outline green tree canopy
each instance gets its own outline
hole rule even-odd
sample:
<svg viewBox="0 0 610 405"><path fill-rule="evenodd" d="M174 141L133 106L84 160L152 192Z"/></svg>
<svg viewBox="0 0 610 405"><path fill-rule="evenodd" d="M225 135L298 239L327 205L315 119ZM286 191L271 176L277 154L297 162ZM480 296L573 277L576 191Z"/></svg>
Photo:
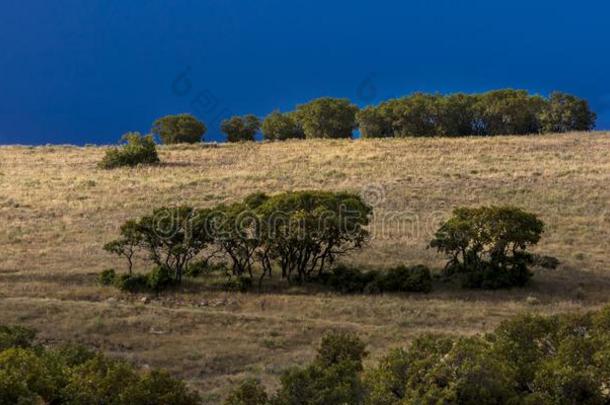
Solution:
<svg viewBox="0 0 610 405"><path fill-rule="evenodd" d="M170 115L157 119L153 124L152 133L158 136L164 144L191 143L196 143L203 140L203 136L207 129L204 123L200 121L190 114L179 114L177 115Z"/></svg>
<svg viewBox="0 0 610 405"><path fill-rule="evenodd" d="M353 130L357 127L356 120L356 114L359 108L346 99L330 98L326 97L317 99L305 104L298 105L296 111L296 117L304 132L306 138L352 138Z"/></svg>

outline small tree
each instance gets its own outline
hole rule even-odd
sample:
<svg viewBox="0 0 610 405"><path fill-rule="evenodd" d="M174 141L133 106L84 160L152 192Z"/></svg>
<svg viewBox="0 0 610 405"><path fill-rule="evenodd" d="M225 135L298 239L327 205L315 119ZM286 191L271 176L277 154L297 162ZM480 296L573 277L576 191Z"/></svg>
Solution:
<svg viewBox="0 0 610 405"><path fill-rule="evenodd" d="M296 117L298 122L302 127L306 138L351 138L353 131L357 126L356 121L356 114L359 108L346 99L326 98L319 98L306 104L298 105L296 111Z"/></svg>
<svg viewBox="0 0 610 405"><path fill-rule="evenodd" d="M198 120L193 116L189 114L179 114L177 115L170 115L157 119L153 124L152 132L160 138L164 144L191 143L196 143L201 141L207 129L204 123Z"/></svg>
<svg viewBox="0 0 610 405"><path fill-rule="evenodd" d="M130 220L121 226L120 233L121 237L104 245L104 250L123 257L128 261L128 274L131 275L133 267L133 260L136 253L143 241L143 236L138 223L134 220Z"/></svg>
<svg viewBox="0 0 610 405"><path fill-rule="evenodd" d="M260 121L255 115L248 115L244 116L236 116L223 120L221 124L221 131L227 135L227 142L255 141L255 134L260 130Z"/></svg>
<svg viewBox="0 0 610 405"><path fill-rule="evenodd" d="M591 131L595 126L596 114L590 110L589 106L587 101L571 95L559 92L552 93L546 106L539 114L540 125L543 132L554 133L559 133L573 131Z"/></svg>
<svg viewBox="0 0 610 405"><path fill-rule="evenodd" d="M212 240L208 233L209 210L196 210L190 207L183 207L155 209L152 214L143 217L136 221L129 221L121 227L121 238L106 244L105 248L109 251L127 258L131 271L132 261L136 249L144 251L155 264L172 272L175 282L180 282L184 271L192 259L200 253Z"/></svg>
<svg viewBox="0 0 610 405"><path fill-rule="evenodd" d="M531 276L527 266L531 261L531 255L526 252L527 248L539 242L545 224L534 215L514 207L493 207L459 208L455 209L451 218L440 227L430 245L439 251L448 255L449 259L445 269L446 275L463 274L466 287L498 288L525 284Z"/></svg>
<svg viewBox="0 0 610 405"><path fill-rule="evenodd" d="M353 250L361 248L368 238L368 232L365 228L372 210L358 195L347 193L339 193L316 191L302 191L285 193L270 197L255 209L260 218L261 227L263 268L270 274L273 260L278 263L282 271L282 276L291 281L295 276L298 283L302 282L314 275L319 275L341 255Z"/></svg>
<svg viewBox="0 0 610 405"><path fill-rule="evenodd" d="M262 123L262 127L261 128L263 133L264 139L271 140L302 139L304 138L303 130L297 122L294 116L294 113L282 113L278 111L274 111L266 117Z"/></svg>
<svg viewBox="0 0 610 405"><path fill-rule="evenodd" d="M128 132L121 138L124 143L120 148L112 148L106 151L106 154L98 166L105 169L111 169L126 166L132 166L151 164L155 164L159 162L159 158L156 150L156 146L151 135L143 136L137 132Z"/></svg>

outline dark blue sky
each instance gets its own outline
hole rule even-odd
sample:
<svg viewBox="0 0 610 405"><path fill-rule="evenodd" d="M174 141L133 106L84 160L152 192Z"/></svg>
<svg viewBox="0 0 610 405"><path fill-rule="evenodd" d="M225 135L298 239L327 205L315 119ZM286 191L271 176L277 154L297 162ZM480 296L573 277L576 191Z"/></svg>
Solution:
<svg viewBox="0 0 610 405"><path fill-rule="evenodd" d="M598 128L610 129L610 5L609 1L523 0L502 1L480 0L325 1L251 0L0 0L0 143L113 143L127 130L147 131L155 117L171 113L192 112L210 126L206 139L221 139L218 118L233 114L253 113L262 116L275 109L290 110L296 104L320 96L348 97L361 106L415 91L442 92L475 92L504 87L523 88L544 94L556 89L586 97L599 115Z"/></svg>

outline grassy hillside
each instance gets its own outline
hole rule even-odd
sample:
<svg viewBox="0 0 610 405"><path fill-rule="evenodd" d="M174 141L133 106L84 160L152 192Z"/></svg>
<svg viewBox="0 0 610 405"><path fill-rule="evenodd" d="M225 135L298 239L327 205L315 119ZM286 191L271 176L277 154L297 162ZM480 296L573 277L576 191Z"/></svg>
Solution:
<svg viewBox="0 0 610 405"><path fill-rule="evenodd" d="M610 132L524 137L334 141L299 141L280 143L160 147L161 167L106 171L96 168L106 149L94 147L0 147L0 323L18 323L36 328L46 340L76 340L145 365L162 367L186 379L213 403L238 379L255 374L272 387L283 369L313 357L312 345L327 328L341 328L355 331L368 343L372 358L389 347L405 344L413 335L425 331L471 334L492 329L499 321L519 311L529 310L547 313L598 307L609 300L610 272ZM440 285L429 295L341 296L278 285L264 294L228 294L208 290L196 284L185 284L183 293L171 293L142 302L141 296L128 296L96 285L96 273L111 266L123 270L123 263L102 250L103 244L113 238L124 220L149 212L154 206L186 204L203 207L237 200L254 191L275 192L302 189L348 190L362 193L376 209L372 229L374 239L365 250L348 258L350 262L369 268L422 263L438 269L443 258L425 247L435 229L456 205L513 204L536 213L549 225L537 252L557 256L562 263L559 269L538 272L529 288L498 292L457 291Z"/></svg>

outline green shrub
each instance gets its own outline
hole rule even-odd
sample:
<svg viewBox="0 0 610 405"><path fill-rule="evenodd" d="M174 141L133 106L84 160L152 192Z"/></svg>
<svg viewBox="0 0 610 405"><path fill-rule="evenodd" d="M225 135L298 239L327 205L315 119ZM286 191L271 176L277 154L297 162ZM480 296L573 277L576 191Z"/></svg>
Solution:
<svg viewBox="0 0 610 405"><path fill-rule="evenodd" d="M265 118L261 127L264 139L275 141L280 141L290 139L303 139L304 135L303 130L295 119L294 113L282 113L278 111L274 111Z"/></svg>
<svg viewBox="0 0 610 405"><path fill-rule="evenodd" d="M376 277L376 274L372 272L366 273L357 268L348 267L343 265L339 265L332 269L332 270L327 276L323 277L323 282L328 285L334 290L345 294L358 293L362 293L368 285L374 281Z"/></svg>
<svg viewBox="0 0 610 405"><path fill-rule="evenodd" d="M357 127L356 118L358 107L350 102L346 99L326 98L317 99L305 104L298 105L296 109L295 116L298 123L303 130L306 139L315 138L351 138L353 134L353 130Z"/></svg>
<svg viewBox="0 0 610 405"><path fill-rule="evenodd" d="M0 325L0 352L9 348L28 348L32 347L36 332L27 328L19 326L14 326Z"/></svg>
<svg viewBox="0 0 610 405"><path fill-rule="evenodd" d="M202 403L198 395L188 389L182 381L174 379L165 372L154 370L142 373L127 362L113 360L77 345L64 345L54 349L46 349L32 344L34 332L21 327L0 325L0 338L5 345L0 347L0 404L132 404L136 405L155 404L193 405Z"/></svg>
<svg viewBox="0 0 610 405"><path fill-rule="evenodd" d="M525 250L530 246L537 244L544 229L544 223L534 215L514 207L457 208L453 212L453 216L440 227L430 245L448 256L448 261L444 272L447 277L459 277L466 288L484 288L491 289L525 285L531 276L528 266L532 263L532 256Z"/></svg>
<svg viewBox="0 0 610 405"><path fill-rule="evenodd" d="M115 282L115 286L122 291L134 293L143 292L149 292L149 280L147 275L139 274L124 274L116 277Z"/></svg>
<svg viewBox="0 0 610 405"><path fill-rule="evenodd" d="M175 284L175 280L170 269L166 266L157 266L147 275L147 286L154 291L158 292L163 290Z"/></svg>
<svg viewBox="0 0 610 405"><path fill-rule="evenodd" d="M193 116L189 114L179 114L177 115L170 115L157 119L153 124L152 133L159 137L164 144L195 143L203 141L203 136L207 129L204 123L198 120Z"/></svg>
<svg viewBox="0 0 610 405"><path fill-rule="evenodd" d="M234 390L230 394L224 402L225 405L267 405L269 400L268 396L260 381L253 379L246 379Z"/></svg>
<svg viewBox="0 0 610 405"><path fill-rule="evenodd" d="M325 335L318 350L318 355L312 364L304 368L294 368L285 373L281 378L281 387L271 402L275 404L305 404L309 405L342 404L357 404L362 402L364 391L360 377L363 359L366 354L363 343L353 334L339 332Z"/></svg>
<svg viewBox="0 0 610 405"><path fill-rule="evenodd" d="M116 273L114 269L109 269L102 271L98 276L98 281L100 285L105 286L110 286L115 284L116 278L117 277Z"/></svg>
<svg viewBox="0 0 610 405"><path fill-rule="evenodd" d="M57 369L51 362L51 358L47 356L42 356L31 350L19 348L10 348L0 352L0 403L4 404L41 403L52 403L61 399L61 381L65 379L61 369Z"/></svg>
<svg viewBox="0 0 610 405"><path fill-rule="evenodd" d="M418 265L412 267L400 266L388 270L381 280L381 287L383 291L392 292L422 292L427 293L432 290L432 279L430 271L428 268L422 265Z"/></svg>
<svg viewBox="0 0 610 405"><path fill-rule="evenodd" d="M159 163L159 159L154 141L150 135L144 136L136 132L124 134L122 140L127 142L119 148L112 148L107 151L99 166L104 169L111 169L119 167L128 166L146 165Z"/></svg>
<svg viewBox="0 0 610 405"><path fill-rule="evenodd" d="M221 122L221 131L227 135L227 141L232 142L254 141L256 133L259 131L261 123L257 117L253 115L247 115L242 117L236 116L226 119Z"/></svg>

